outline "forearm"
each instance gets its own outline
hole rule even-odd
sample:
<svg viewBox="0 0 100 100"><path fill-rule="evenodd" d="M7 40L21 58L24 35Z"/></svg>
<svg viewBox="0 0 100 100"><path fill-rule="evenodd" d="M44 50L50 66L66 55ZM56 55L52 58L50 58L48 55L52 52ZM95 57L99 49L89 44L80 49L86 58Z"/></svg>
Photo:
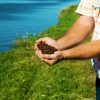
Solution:
<svg viewBox="0 0 100 100"><path fill-rule="evenodd" d="M92 58L100 55L100 40L96 40L98 41L95 41L88 43L77 46L71 49L62 51L62 55L63 59L83 59Z"/></svg>
<svg viewBox="0 0 100 100"><path fill-rule="evenodd" d="M83 41L91 32L92 31L94 26L94 22L92 18L83 16L81 16L76 22L65 35L58 39L57 42L58 46L61 50L66 49L67 49L76 45Z"/></svg>

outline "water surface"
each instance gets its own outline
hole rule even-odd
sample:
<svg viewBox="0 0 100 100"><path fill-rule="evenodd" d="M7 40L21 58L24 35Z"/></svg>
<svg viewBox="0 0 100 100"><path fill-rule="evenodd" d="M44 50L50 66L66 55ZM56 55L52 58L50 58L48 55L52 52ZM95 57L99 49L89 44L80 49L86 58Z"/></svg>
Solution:
<svg viewBox="0 0 100 100"><path fill-rule="evenodd" d="M40 32L52 25L55 25L57 22L58 21L57 18L60 11L61 10L70 5L74 4L78 4L79 2L79 0L4 0L0 1L0 52L9 50L10 48L11 50L11 42L17 38L17 34L23 35L24 34L27 32L30 32L28 33L36 35Z"/></svg>

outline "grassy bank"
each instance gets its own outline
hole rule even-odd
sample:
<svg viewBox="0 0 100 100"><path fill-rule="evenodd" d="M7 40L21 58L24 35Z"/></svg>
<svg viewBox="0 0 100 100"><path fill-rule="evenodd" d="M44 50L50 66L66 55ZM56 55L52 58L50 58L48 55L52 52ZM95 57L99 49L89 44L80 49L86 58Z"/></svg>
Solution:
<svg viewBox="0 0 100 100"><path fill-rule="evenodd" d="M91 63L90 60L80 60L82 61L74 60L76 61L71 60L63 61L55 65L51 66L51 67L46 64L43 62L41 62L39 58L35 56L35 54L32 48L33 48L35 41L41 37L49 36L55 39L59 38L62 35L66 32L78 17L78 16L75 12L76 6L72 6L68 9L62 10L59 16L59 21L57 25L56 26L52 26L48 29L43 32L40 33L40 35L35 37L28 35L28 39L23 41L24 40L19 40L14 43L17 47L8 52L0 54L0 100L94 100L95 96L95 78L93 70L91 67Z"/></svg>

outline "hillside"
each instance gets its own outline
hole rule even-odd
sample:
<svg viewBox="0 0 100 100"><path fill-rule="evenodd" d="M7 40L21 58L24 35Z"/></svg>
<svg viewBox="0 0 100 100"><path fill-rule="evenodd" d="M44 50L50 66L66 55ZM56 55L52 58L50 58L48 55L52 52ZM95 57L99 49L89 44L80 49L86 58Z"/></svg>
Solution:
<svg viewBox="0 0 100 100"><path fill-rule="evenodd" d="M76 6L72 6L69 8L61 11L59 15L59 20L57 25L56 26L52 26L48 29L42 32L41 32L39 36L32 36L28 34L26 34L27 36L27 40L20 39L13 43L16 47L13 49L7 52L0 54L0 100L95 100L95 77L91 64L90 60L69 60L63 61L55 65L51 66L49 66L40 60L35 54L33 49L35 41L41 37L49 36L55 39L59 38L60 36L64 34L78 17L78 16L75 12ZM85 42L89 41L89 39L88 38Z"/></svg>

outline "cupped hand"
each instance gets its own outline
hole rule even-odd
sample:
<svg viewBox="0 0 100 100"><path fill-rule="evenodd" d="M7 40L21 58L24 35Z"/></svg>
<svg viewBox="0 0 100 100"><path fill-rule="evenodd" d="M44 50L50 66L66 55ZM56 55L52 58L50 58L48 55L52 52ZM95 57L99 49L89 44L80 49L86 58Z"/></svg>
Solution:
<svg viewBox="0 0 100 100"><path fill-rule="evenodd" d="M56 40L53 39L49 37L43 37L45 38L40 38L40 39L36 41L35 46L35 50L39 50L38 45L41 41L51 46L57 48L55 49L59 49L57 45L57 44Z"/></svg>
<svg viewBox="0 0 100 100"><path fill-rule="evenodd" d="M63 58L62 51L56 51L55 53L50 55L46 54L41 55L42 57L42 61L43 61L49 65L53 65L59 61L61 61Z"/></svg>
<svg viewBox="0 0 100 100"><path fill-rule="evenodd" d="M43 37L45 38L40 38L40 39L36 41L35 46L35 52L38 57L42 60L43 60L42 55L43 55L41 50L39 50L38 45L41 41L53 47L54 47L59 50L58 46L57 48L57 44L56 40L53 39L48 37Z"/></svg>

